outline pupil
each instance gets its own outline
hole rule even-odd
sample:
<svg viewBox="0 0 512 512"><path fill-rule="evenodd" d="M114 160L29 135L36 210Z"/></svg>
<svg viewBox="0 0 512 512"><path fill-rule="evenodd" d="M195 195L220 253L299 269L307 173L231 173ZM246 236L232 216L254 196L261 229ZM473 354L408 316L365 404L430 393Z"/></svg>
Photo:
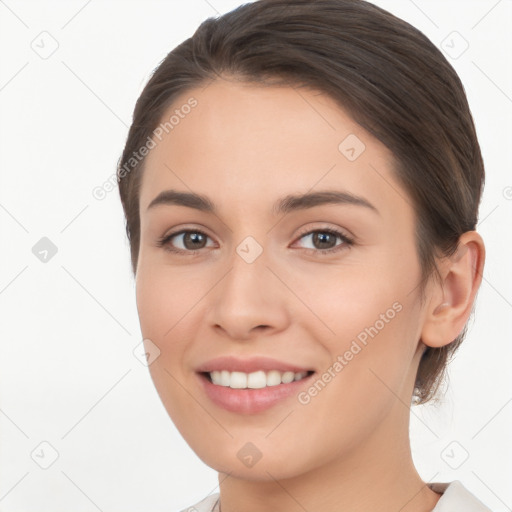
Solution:
<svg viewBox="0 0 512 512"><path fill-rule="evenodd" d="M331 248L335 246L335 238L332 234L324 232L320 232L322 233L317 233L313 234L313 239L314 245L321 249Z"/></svg>
<svg viewBox="0 0 512 512"><path fill-rule="evenodd" d="M186 233L184 239L184 244L187 249L194 249L201 248L204 246L205 238L202 234L198 233Z"/></svg>
<svg viewBox="0 0 512 512"><path fill-rule="evenodd" d="M314 233L313 238L314 245L322 249L335 247L335 238L332 234L324 232ZM185 246L189 249L195 249L204 247L205 238L202 234L198 233L186 233L184 238L184 242Z"/></svg>

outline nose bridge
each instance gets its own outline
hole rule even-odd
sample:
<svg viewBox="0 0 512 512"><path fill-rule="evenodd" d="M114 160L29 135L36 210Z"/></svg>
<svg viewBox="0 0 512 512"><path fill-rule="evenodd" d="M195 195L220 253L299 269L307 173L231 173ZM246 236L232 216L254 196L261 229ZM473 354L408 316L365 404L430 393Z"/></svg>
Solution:
<svg viewBox="0 0 512 512"><path fill-rule="evenodd" d="M253 240L243 240L235 249L230 260L231 268L229 279L229 291L238 294L247 295L246 299L253 297L257 299L259 295L267 295L264 293L266 286L268 289L268 276L269 254L267 250L264 251L262 246ZM247 303L254 302L248 299Z"/></svg>
<svg viewBox="0 0 512 512"><path fill-rule="evenodd" d="M268 252L252 237L247 237L234 248L229 263L229 271L217 286L212 311L211 324L221 328L232 337L240 339L246 339L255 328L265 326L267 330L279 330L284 328L288 318L283 290L279 290L279 283L267 267L271 265Z"/></svg>

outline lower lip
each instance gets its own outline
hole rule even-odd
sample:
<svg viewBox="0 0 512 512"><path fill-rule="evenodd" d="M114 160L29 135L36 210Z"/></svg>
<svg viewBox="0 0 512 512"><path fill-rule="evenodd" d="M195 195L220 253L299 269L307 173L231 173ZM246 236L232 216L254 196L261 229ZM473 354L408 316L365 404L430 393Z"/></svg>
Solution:
<svg viewBox="0 0 512 512"><path fill-rule="evenodd" d="M297 395L299 391L314 375L314 373L302 379L288 383L256 389L235 389L228 387L213 384L203 373L198 375L206 394L213 403L229 411L238 413L251 414L261 412L270 408L292 396Z"/></svg>

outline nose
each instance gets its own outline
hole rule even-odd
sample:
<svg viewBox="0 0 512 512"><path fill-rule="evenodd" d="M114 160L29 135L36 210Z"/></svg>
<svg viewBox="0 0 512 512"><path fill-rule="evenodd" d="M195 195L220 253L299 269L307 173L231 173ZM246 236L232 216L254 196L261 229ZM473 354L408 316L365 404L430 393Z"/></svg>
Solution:
<svg viewBox="0 0 512 512"><path fill-rule="evenodd" d="M221 334L238 341L245 341L264 334L268 335L282 331L289 325L290 320L286 292L282 285L275 275L275 271L270 271L264 253L250 264L235 253L230 262L231 266L225 277L213 288L210 300L212 304L208 314L208 320L210 325Z"/></svg>

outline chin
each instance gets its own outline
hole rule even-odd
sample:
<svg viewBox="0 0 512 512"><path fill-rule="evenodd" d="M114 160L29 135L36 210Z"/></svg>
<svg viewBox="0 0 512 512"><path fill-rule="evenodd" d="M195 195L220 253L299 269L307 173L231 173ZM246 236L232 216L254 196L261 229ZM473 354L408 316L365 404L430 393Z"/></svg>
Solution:
<svg viewBox="0 0 512 512"><path fill-rule="evenodd" d="M190 443L191 448L204 463L216 471L240 479L259 482L281 480L295 477L308 471L314 466L313 461L309 461L298 453L298 448L295 443L286 451L277 451L275 446L268 442L266 447L262 447L261 452L252 442L241 442L230 439L229 441L221 445L198 446Z"/></svg>

